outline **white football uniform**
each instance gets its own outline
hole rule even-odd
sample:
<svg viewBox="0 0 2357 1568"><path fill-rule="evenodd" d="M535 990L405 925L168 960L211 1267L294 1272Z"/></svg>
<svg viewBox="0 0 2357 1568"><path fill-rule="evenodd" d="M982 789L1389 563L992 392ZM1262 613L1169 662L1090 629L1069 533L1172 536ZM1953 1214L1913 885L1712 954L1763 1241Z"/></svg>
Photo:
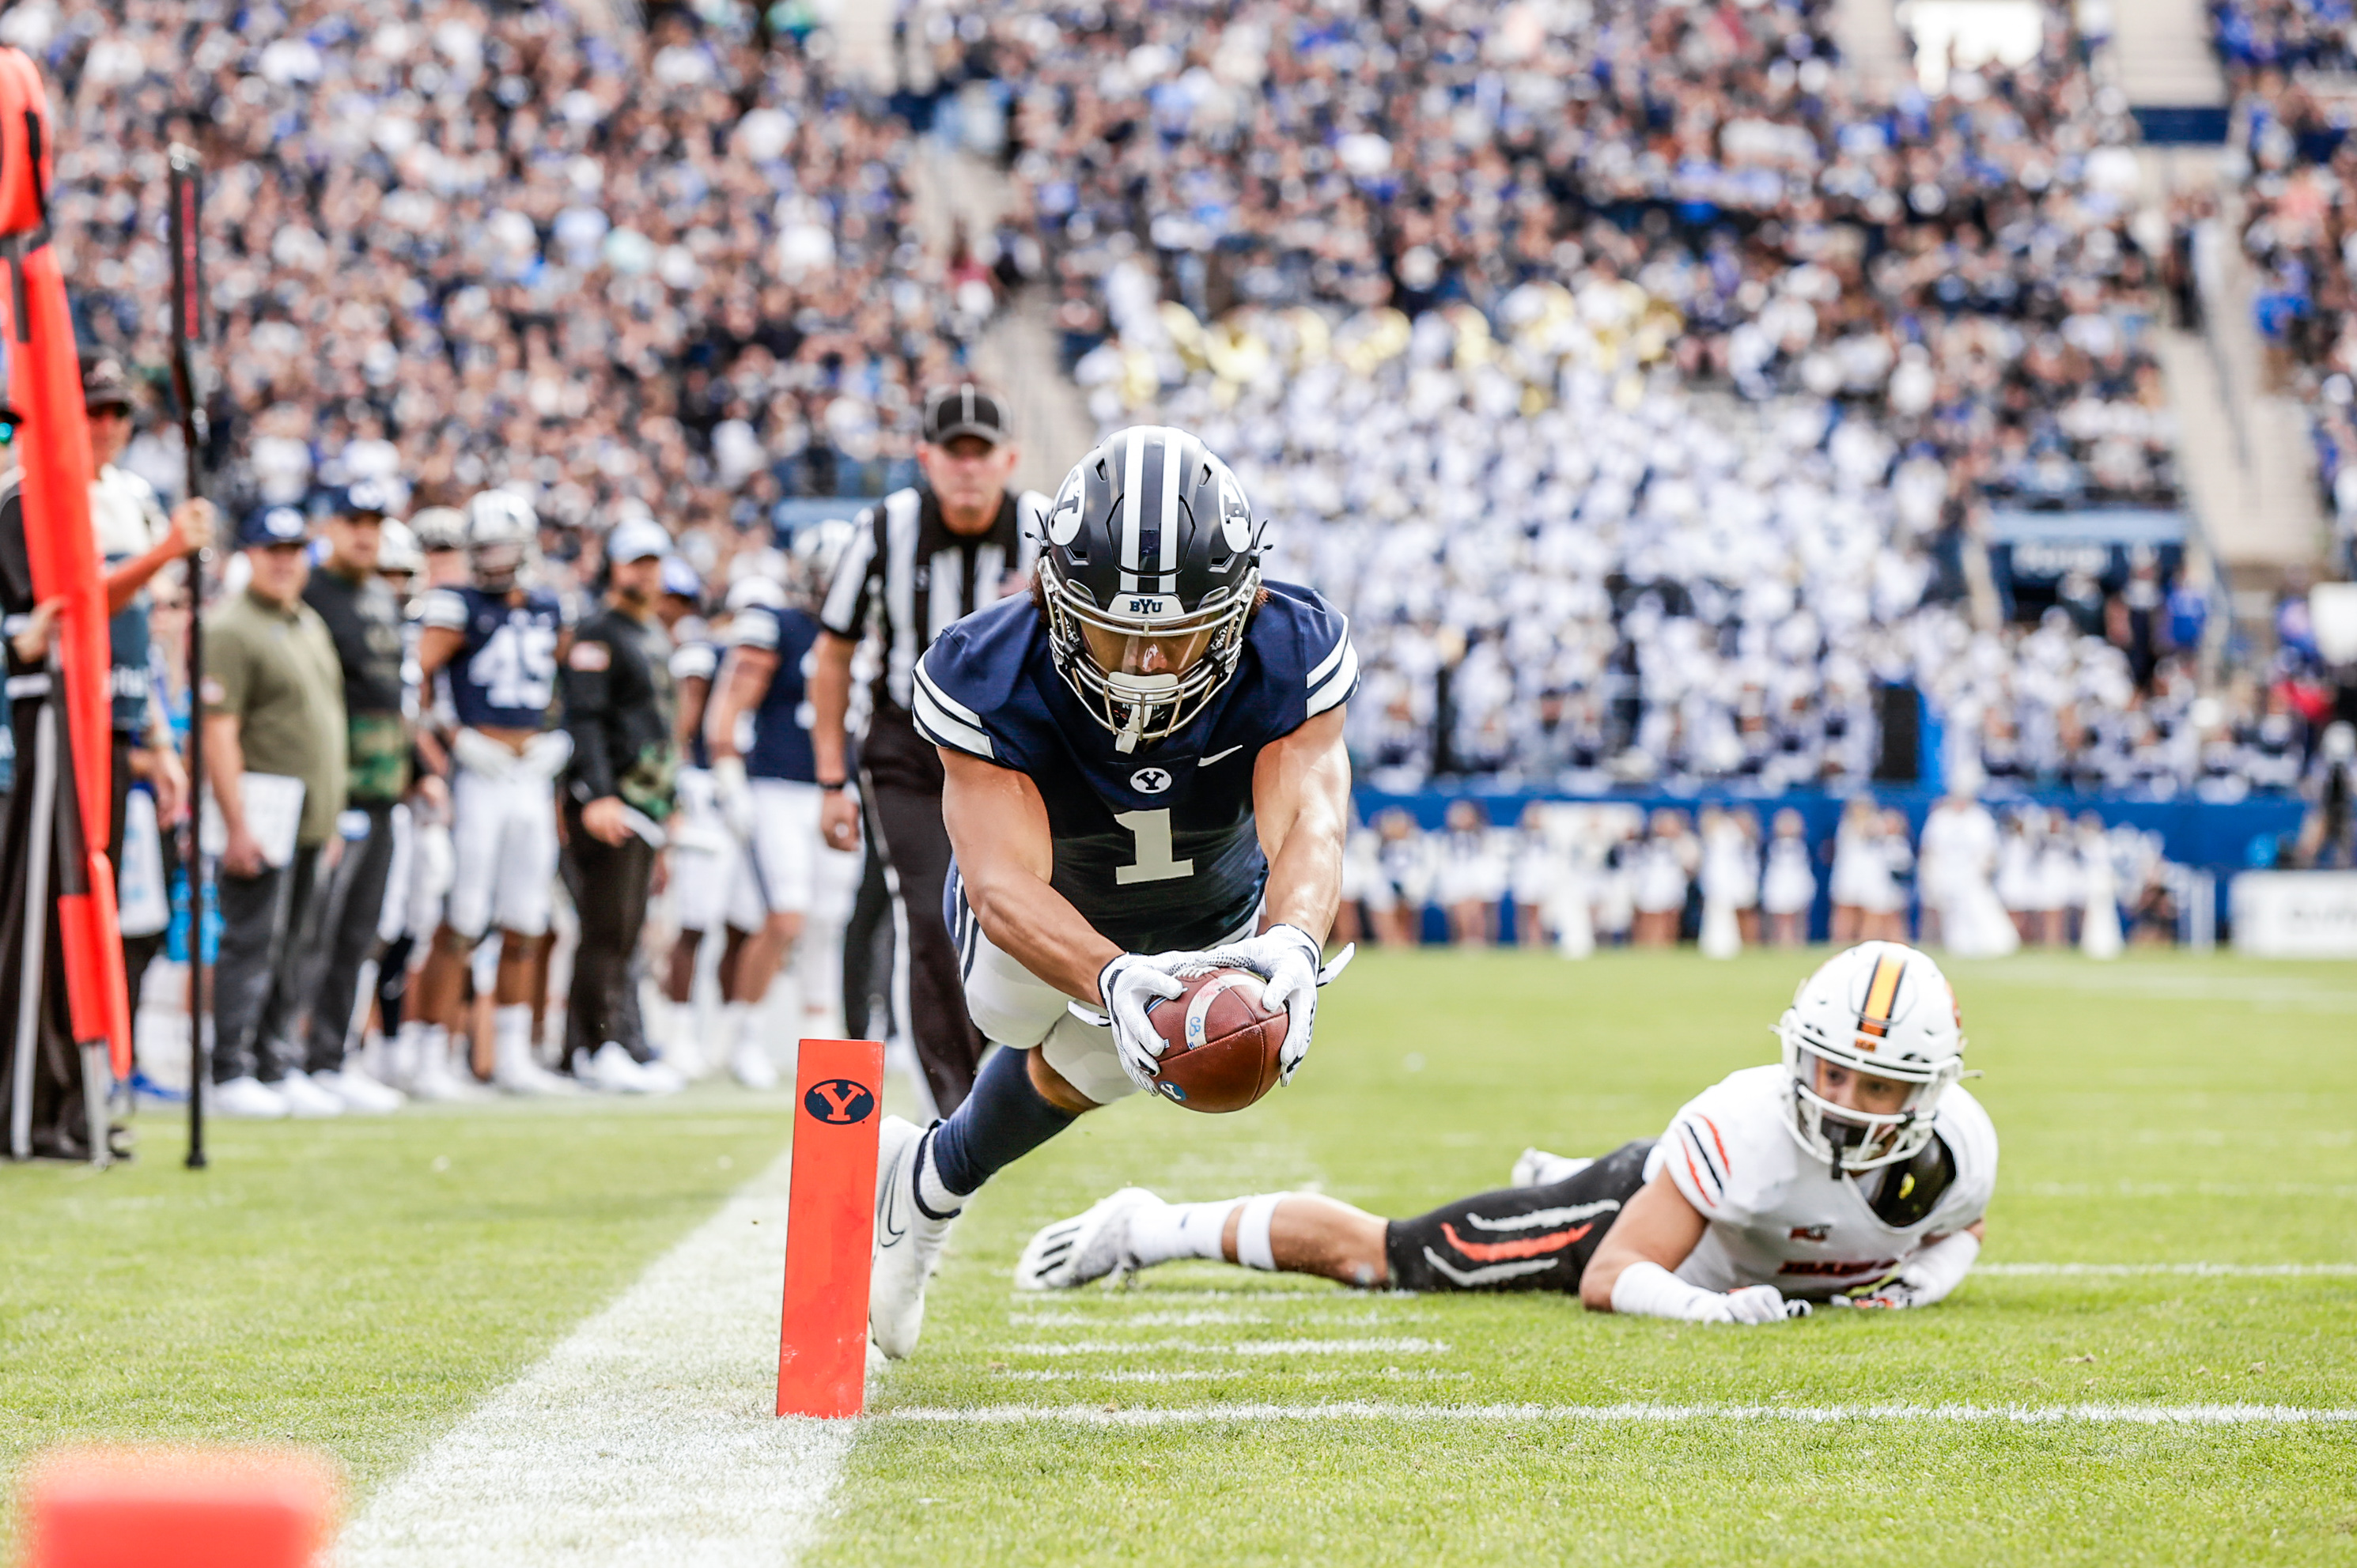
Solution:
<svg viewBox="0 0 2357 1568"><path fill-rule="evenodd" d="M1771 1284L1788 1297L1821 1299L1885 1278L1934 1240L1963 1230L1984 1216L1995 1187L1998 1143L1986 1110L1962 1086L1948 1088L1938 1101L1934 1127L1954 1162L1954 1176L1937 1202L1915 1224L1895 1228L1877 1214L1870 1201L1885 1180L1907 1180L1902 1165L1836 1178L1824 1162L1805 1153L1788 1128L1792 1090L1781 1064L1740 1069L1697 1096L1679 1112L1646 1162L1646 1181L1663 1169L1708 1225L1699 1243L1674 1273L1689 1284L1716 1293Z"/></svg>

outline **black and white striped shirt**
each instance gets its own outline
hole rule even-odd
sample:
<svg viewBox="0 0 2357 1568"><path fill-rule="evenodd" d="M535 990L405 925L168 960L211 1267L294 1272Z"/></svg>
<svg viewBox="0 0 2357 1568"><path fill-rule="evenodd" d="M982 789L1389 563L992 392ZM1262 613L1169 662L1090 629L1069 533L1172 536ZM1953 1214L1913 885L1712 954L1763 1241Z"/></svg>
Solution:
<svg viewBox="0 0 2357 1568"><path fill-rule="evenodd" d="M979 535L959 535L949 529L931 491L909 487L861 512L826 596L820 620L828 632L857 642L876 634L883 643L873 690L878 717L890 711L905 716L912 703L912 675L918 658L954 621L1013 595L1027 592L1050 499L1034 490L1006 495L993 527Z"/></svg>

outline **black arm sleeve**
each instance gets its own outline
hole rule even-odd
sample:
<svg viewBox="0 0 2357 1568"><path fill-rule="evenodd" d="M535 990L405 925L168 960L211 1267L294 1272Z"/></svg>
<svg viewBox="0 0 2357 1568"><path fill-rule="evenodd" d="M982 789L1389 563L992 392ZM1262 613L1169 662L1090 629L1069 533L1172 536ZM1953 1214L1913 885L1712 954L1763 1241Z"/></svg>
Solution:
<svg viewBox="0 0 2357 1568"><path fill-rule="evenodd" d="M616 794L617 783L608 722L616 650L599 623L581 628L563 671L562 689L565 724L574 742L569 768L573 778L572 794L584 803Z"/></svg>

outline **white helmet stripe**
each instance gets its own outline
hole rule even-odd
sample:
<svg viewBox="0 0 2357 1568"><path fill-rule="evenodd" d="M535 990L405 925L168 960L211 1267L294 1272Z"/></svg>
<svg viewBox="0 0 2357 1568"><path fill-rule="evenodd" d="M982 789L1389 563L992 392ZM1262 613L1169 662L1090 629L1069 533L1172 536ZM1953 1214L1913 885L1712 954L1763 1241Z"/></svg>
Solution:
<svg viewBox="0 0 2357 1568"><path fill-rule="evenodd" d="M1121 587L1124 592L1136 591L1142 543L1142 498L1147 431L1130 432L1125 470L1120 552Z"/></svg>
<svg viewBox="0 0 2357 1568"><path fill-rule="evenodd" d="M1164 575L1177 573L1180 542L1177 525L1180 482L1182 478L1181 446L1183 432L1166 426L1161 432L1163 439L1160 459L1162 467L1159 520L1159 553L1157 570Z"/></svg>

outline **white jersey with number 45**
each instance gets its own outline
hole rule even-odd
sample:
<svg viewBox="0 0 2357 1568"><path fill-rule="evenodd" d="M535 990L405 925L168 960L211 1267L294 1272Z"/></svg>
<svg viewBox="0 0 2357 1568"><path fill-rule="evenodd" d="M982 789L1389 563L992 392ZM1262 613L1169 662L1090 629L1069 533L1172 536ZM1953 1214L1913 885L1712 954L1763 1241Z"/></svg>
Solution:
<svg viewBox="0 0 2357 1568"><path fill-rule="evenodd" d="M1805 1152L1791 1130L1793 1087L1782 1066L1768 1065L1736 1071L1682 1108L1648 1159L1646 1180L1667 1169L1678 1189L1708 1224L1701 1240L1674 1273L1691 1285L1716 1292L1771 1284L1786 1296L1823 1299L1888 1276L1935 1239L1959 1232L1983 1217L1995 1187L1997 1140L1986 1112L1963 1087L1949 1087L1937 1101L1933 1139L1912 1160L1853 1175L1833 1172L1824 1159Z"/></svg>

